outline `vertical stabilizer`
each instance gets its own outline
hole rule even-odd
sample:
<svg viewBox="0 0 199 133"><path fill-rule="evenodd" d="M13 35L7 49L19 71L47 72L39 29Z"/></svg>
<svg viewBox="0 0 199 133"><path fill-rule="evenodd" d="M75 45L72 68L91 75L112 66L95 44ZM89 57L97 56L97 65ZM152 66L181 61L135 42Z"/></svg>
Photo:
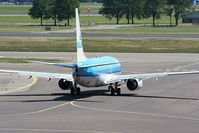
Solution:
<svg viewBox="0 0 199 133"><path fill-rule="evenodd" d="M86 56L85 56L82 43L82 39L80 27L80 23L79 18L78 10L76 7L76 37L77 41L76 39L77 43L76 41L77 49L77 62L80 62L86 60Z"/></svg>

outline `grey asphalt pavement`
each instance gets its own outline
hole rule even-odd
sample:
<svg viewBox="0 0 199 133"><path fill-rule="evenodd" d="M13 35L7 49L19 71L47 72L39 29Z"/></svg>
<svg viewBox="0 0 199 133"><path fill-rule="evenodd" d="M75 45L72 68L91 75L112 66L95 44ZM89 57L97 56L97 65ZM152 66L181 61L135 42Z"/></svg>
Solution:
<svg viewBox="0 0 199 133"><path fill-rule="evenodd" d="M109 92L107 92L107 87L95 88L86 88L82 87L82 95L78 96L70 96L68 91L61 91L57 85L58 80L47 81L47 79L37 79L37 82L28 89L23 90L21 87L20 92L9 93L0 95L0 132L7 133L36 133L34 132L70 133L134 133L198 133L199 129L199 93L198 86L199 75L188 75L186 76L174 76L162 78L158 80L152 79L144 80L144 86L142 89L132 92L123 87L122 88L122 96L110 96ZM106 53L89 53L88 56L90 57L102 55L112 55L122 61L129 61L122 64L124 73L128 74L139 73L173 71L178 71L199 70L199 54L132 54ZM72 71L65 68L31 63L27 64L18 64L0 63L0 69L8 69L53 72L60 73L69 73ZM50 58L62 58L71 63L76 60L75 53L25 53L0 52L0 56L8 57L31 58L39 57ZM1 74L0 79L4 84L20 84L20 82L8 82L14 77L16 80L17 76L13 75L2 76ZM19 77L18 81L24 79ZM26 85L30 84L28 81Z"/></svg>
<svg viewBox="0 0 199 133"><path fill-rule="evenodd" d="M119 38L117 37L128 38L134 38L151 37L162 37L171 38L169 37L174 38L199 38L199 34L108 34L92 33L85 33L81 36L86 37L101 37L105 38L108 37L112 37ZM21 36L28 37L75 37L75 34L70 34L72 33L67 34L61 33L62 34L56 33L0 33L0 36L6 36L23 37Z"/></svg>

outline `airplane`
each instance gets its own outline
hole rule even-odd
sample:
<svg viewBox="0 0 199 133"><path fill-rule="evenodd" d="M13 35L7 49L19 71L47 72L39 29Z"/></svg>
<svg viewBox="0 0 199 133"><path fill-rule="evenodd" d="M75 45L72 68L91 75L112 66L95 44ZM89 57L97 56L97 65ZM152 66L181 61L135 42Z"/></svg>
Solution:
<svg viewBox="0 0 199 133"><path fill-rule="evenodd" d="M31 61L29 62L51 65L68 68L72 69L72 74L58 73L35 72L29 71L6 70L0 69L0 72L16 73L17 74L29 76L31 78L32 76L51 79L60 79L58 83L59 87L63 90L70 90L70 95L75 95L73 94L79 95L81 91L79 86L90 87L95 87L108 86L108 90L110 91L111 95L121 95L121 84L126 84L127 88L131 91L134 91L143 87L143 79L150 78L159 78L167 76L175 75L198 74L199 74L199 71L176 72L151 73L136 74L124 75L121 74L122 68L121 64L122 62L115 58L110 56L105 56L93 58L86 58L83 47L80 26L79 15L77 7L76 10L76 38L77 58L77 62L69 65L65 64L52 63L36 61Z"/></svg>

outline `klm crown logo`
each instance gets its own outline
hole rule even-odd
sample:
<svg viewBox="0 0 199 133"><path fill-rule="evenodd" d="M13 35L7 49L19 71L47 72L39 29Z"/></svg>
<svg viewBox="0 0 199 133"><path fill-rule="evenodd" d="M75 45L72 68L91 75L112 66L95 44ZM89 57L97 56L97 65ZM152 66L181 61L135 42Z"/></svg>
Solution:
<svg viewBox="0 0 199 133"><path fill-rule="evenodd" d="M77 43L77 48L82 48L82 42L81 41Z"/></svg>
<svg viewBox="0 0 199 133"><path fill-rule="evenodd" d="M77 44L77 48L82 48L82 39L81 36Z"/></svg>

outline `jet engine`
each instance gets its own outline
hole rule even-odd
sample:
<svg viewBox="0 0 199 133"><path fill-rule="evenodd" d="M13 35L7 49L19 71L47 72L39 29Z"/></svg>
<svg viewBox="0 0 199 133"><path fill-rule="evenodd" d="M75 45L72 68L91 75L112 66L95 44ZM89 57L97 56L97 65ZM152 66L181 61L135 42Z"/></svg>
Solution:
<svg viewBox="0 0 199 133"><path fill-rule="evenodd" d="M71 87L73 86L73 83L70 81L68 81L64 79L60 79L58 83L59 87L63 90L67 90L72 88Z"/></svg>
<svg viewBox="0 0 199 133"><path fill-rule="evenodd" d="M138 79L128 79L126 83L128 89L132 91L134 91L143 87L143 81Z"/></svg>

